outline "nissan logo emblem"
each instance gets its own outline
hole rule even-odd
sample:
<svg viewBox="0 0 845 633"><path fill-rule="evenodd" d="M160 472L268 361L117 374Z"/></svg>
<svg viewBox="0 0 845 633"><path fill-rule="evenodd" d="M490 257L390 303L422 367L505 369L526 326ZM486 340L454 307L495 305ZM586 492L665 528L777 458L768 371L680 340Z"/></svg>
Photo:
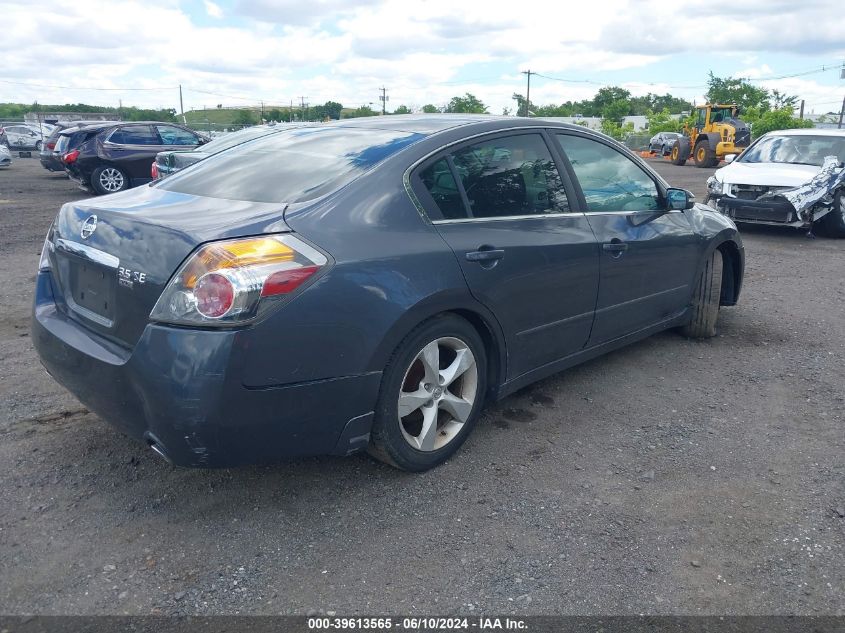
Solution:
<svg viewBox="0 0 845 633"><path fill-rule="evenodd" d="M96 231L98 219L96 215L91 215L84 221L82 225L80 234L83 239L86 239Z"/></svg>

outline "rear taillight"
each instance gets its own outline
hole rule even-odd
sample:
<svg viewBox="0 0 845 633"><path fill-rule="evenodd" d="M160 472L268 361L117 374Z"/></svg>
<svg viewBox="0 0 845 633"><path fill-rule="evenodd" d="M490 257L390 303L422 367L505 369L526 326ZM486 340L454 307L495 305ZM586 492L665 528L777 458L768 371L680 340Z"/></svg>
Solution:
<svg viewBox="0 0 845 633"><path fill-rule="evenodd" d="M51 151L55 149L56 142L47 142L46 146L47 150L49 150Z"/></svg>
<svg viewBox="0 0 845 633"><path fill-rule="evenodd" d="M155 180L159 178L159 171L157 165L158 164L154 161L151 166L151 176L153 180Z"/></svg>
<svg viewBox="0 0 845 633"><path fill-rule="evenodd" d="M152 320L178 324L205 325L230 325L248 322L292 296L298 288L316 276L329 262L323 254L290 234L263 237L245 238L215 242L202 246L189 257L172 278L150 314Z"/></svg>
<svg viewBox="0 0 845 633"><path fill-rule="evenodd" d="M64 155L62 160L66 164L71 164L77 160L80 154L79 150L73 150L68 152Z"/></svg>

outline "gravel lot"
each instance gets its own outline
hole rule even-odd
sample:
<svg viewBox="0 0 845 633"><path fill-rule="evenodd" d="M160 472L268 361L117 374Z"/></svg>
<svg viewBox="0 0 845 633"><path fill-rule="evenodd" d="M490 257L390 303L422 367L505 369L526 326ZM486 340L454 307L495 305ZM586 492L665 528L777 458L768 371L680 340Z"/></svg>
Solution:
<svg viewBox="0 0 845 633"><path fill-rule="evenodd" d="M27 335L33 280L43 237L60 204L85 195L62 175L46 173L36 159L19 159L0 175L0 557L0 613L18 614L451 613L584 614L845 614L845 475L843 413L845 398L845 242L807 238L798 230L744 229L748 265L741 305L722 311L718 338L697 343L670 331L537 384L490 408L463 449L449 464L423 475L406 475L362 457L310 459L269 467L208 471L174 469L88 412L41 370ZM708 170L652 162L675 185L690 188L702 199Z"/></svg>

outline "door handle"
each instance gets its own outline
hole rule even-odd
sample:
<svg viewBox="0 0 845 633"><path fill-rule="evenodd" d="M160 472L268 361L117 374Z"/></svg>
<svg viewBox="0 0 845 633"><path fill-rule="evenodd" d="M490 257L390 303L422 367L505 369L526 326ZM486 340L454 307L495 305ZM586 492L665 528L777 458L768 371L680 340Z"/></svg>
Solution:
<svg viewBox="0 0 845 633"><path fill-rule="evenodd" d="M628 244L620 241L611 241L610 243L606 243L602 245L603 250L609 252L613 253L620 254L628 249Z"/></svg>
<svg viewBox="0 0 845 633"><path fill-rule="evenodd" d="M501 249L496 249L492 248L486 249L480 246L480 250L476 251L467 252L465 256L468 261L475 262L489 262L498 260L504 258L505 251Z"/></svg>

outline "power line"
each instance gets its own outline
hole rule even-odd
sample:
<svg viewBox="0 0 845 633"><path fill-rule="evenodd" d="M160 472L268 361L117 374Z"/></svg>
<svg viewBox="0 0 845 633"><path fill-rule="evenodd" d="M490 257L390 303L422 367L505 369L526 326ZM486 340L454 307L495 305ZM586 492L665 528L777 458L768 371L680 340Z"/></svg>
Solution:
<svg viewBox="0 0 845 633"><path fill-rule="evenodd" d="M22 82L0 79L2 83L18 85L37 88L47 88L73 90L108 91L149 91L172 90L177 90L179 86L167 86L142 88L138 87L132 88L114 88L92 87L68 86L44 84L39 84L26 82Z"/></svg>

